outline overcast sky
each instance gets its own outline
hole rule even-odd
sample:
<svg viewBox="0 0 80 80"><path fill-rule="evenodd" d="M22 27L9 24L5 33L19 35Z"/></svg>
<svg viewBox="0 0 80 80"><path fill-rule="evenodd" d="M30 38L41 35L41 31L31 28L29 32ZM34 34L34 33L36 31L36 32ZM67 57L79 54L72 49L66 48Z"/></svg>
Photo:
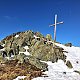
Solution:
<svg viewBox="0 0 80 80"><path fill-rule="evenodd" d="M56 22L60 21L64 21L64 24L57 25L57 41L63 43L71 42L74 44L72 45L80 46L80 0L0 0L0 39L2 39L8 35L12 34L12 33L21 31L32 30L36 32L37 31L38 31L45 35L47 34L51 34L53 38L54 35L53 34L54 27L49 27L49 24L53 24L54 22L54 15L57 14L58 16L58 21Z"/></svg>

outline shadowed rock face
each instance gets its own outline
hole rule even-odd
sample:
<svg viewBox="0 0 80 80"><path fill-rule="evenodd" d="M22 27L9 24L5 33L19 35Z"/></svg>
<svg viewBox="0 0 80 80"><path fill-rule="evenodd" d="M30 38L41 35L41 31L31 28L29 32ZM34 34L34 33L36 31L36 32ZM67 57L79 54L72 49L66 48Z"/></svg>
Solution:
<svg viewBox="0 0 80 80"><path fill-rule="evenodd" d="M63 52L63 48L57 46L53 47L53 43L52 38L50 34L46 35L46 37L44 37L41 33L37 32L35 32L35 33L29 30L29 31L15 33L11 35L6 37L6 38L2 40L0 44L5 44L4 47L5 48L4 51L8 54L6 54L8 58L9 57L8 61L10 59L17 59L19 60L19 63L23 63L24 61L28 61L33 65L34 65L38 68L43 70L47 70L47 64L41 62L40 60L45 61L52 61L53 63L58 61L58 59L60 59L64 61L65 63L66 61L66 57ZM24 52L26 51L26 49L23 47L28 46L29 48L27 51L30 53L30 56L25 55ZM11 57L11 55L14 55L14 57L12 58ZM2 56L1 60L3 60L3 57L2 55L1 58ZM19 54L19 52L23 52L23 53ZM6 58L5 56L4 59L7 60ZM1 50L0 53L1 55Z"/></svg>
<svg viewBox="0 0 80 80"><path fill-rule="evenodd" d="M0 49L3 49L3 46L0 45Z"/></svg>

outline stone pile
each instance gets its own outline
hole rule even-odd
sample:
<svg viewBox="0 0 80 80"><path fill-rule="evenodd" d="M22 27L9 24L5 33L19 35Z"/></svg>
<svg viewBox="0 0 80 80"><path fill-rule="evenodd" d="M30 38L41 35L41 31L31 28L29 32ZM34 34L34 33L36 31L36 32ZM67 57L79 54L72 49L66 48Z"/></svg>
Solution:
<svg viewBox="0 0 80 80"><path fill-rule="evenodd" d="M19 63L23 63L25 60L25 62L29 62L33 65L34 65L38 68L43 70L47 70L47 64L40 61L52 61L53 63L58 61L58 59L60 59L64 61L65 63L66 61L66 54L65 56L63 52L63 48L57 46L53 47L54 43L53 45L53 41L52 38L50 34L47 34L45 38L41 33L37 32L34 32L29 30L29 31L15 33L9 36L8 36L1 41L0 44L0 45L4 45L4 49L2 50L0 50L0 62L6 62L7 60L18 59L19 61ZM26 50L24 47L27 46L30 48L26 51L28 51L30 54L30 56L25 55L24 53ZM23 52L22 54L20 53L19 55L19 52ZM13 58L11 58L12 56L13 54ZM10 59L5 58L7 57Z"/></svg>

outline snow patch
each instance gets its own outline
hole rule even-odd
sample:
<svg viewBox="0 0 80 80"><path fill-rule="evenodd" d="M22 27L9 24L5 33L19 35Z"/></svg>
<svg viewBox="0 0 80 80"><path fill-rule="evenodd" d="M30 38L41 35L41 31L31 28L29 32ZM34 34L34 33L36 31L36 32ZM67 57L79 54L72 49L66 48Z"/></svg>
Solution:
<svg viewBox="0 0 80 80"><path fill-rule="evenodd" d="M5 48L1 49L0 50L1 51L5 51Z"/></svg>
<svg viewBox="0 0 80 80"><path fill-rule="evenodd" d="M26 50L30 48L27 46L24 47Z"/></svg>
<svg viewBox="0 0 80 80"><path fill-rule="evenodd" d="M28 46L23 47L27 50L25 52L19 52L19 54L22 53L26 54L24 55L29 55L31 54L27 51L29 48Z"/></svg>
<svg viewBox="0 0 80 80"><path fill-rule="evenodd" d="M4 47L6 45L4 44L2 45L0 45Z"/></svg>
<svg viewBox="0 0 80 80"><path fill-rule="evenodd" d="M18 35L14 36L17 38L20 36Z"/></svg>
<svg viewBox="0 0 80 80"><path fill-rule="evenodd" d="M19 76L15 79L12 80L18 80L23 79L27 76Z"/></svg>
<svg viewBox="0 0 80 80"><path fill-rule="evenodd" d="M40 38L41 37L37 37L35 34L34 36L35 40L36 38Z"/></svg>

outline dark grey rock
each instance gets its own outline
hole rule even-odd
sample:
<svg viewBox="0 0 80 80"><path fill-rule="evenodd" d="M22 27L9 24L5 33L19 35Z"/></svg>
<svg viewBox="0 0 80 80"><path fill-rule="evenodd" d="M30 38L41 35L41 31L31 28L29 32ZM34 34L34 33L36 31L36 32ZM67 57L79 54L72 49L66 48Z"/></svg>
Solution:
<svg viewBox="0 0 80 80"><path fill-rule="evenodd" d="M66 63L66 64L68 67L69 68L73 68L73 67L70 61L68 60Z"/></svg>
<svg viewBox="0 0 80 80"><path fill-rule="evenodd" d="M72 47L72 43L66 43L65 46L70 47Z"/></svg>
<svg viewBox="0 0 80 80"><path fill-rule="evenodd" d="M0 49L3 49L4 47L0 45Z"/></svg>
<svg viewBox="0 0 80 80"><path fill-rule="evenodd" d="M40 60L34 57L30 57L29 60L30 63L40 69L44 71L48 70L48 67L47 69L48 65L46 63L40 62Z"/></svg>

